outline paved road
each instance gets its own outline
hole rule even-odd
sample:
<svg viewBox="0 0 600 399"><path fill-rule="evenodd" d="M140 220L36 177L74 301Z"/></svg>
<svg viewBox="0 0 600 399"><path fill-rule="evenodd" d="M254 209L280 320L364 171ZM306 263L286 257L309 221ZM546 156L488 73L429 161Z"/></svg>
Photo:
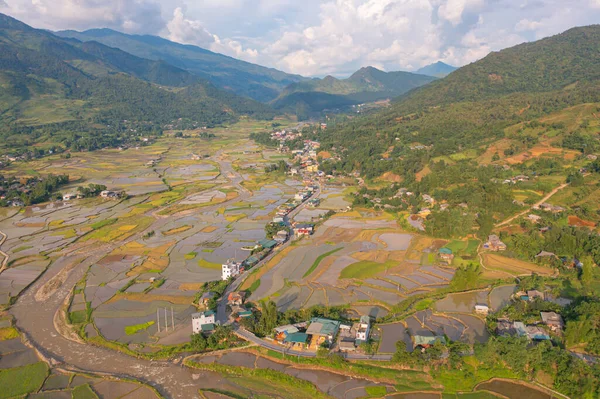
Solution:
<svg viewBox="0 0 600 399"><path fill-rule="evenodd" d="M240 327L234 327L234 328L237 335L255 344L265 348L289 355L303 357L316 357L316 352L307 352L290 350L279 345L257 337L252 333ZM389 361L392 359L392 355L383 354L367 355L352 353L339 353L345 358L349 360L362 360L385 361Z"/></svg>
<svg viewBox="0 0 600 399"><path fill-rule="evenodd" d="M247 270L234 279L234 280L227 288L218 302L216 320L223 324L230 324L231 321L228 317L226 309L227 307L227 297L231 292L235 292L247 277L254 271L268 262L278 253L290 245L293 240L291 239L270 254L251 269ZM300 211L306 207L307 201L311 198L318 198L321 192L321 185L319 184L317 189L312 196L305 201L295 209L288 214L288 219L292 220Z"/></svg>

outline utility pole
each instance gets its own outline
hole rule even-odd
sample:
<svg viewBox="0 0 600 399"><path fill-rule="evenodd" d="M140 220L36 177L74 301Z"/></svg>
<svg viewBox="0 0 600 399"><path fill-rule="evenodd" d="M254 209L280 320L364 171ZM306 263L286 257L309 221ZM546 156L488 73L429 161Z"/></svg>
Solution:
<svg viewBox="0 0 600 399"><path fill-rule="evenodd" d="M174 318L173 307L171 307L172 325L172 329L174 332Z"/></svg>
<svg viewBox="0 0 600 399"><path fill-rule="evenodd" d="M167 308L164 308L165 325L165 329L168 333L168 323L167 312Z"/></svg>
<svg viewBox="0 0 600 399"><path fill-rule="evenodd" d="M160 321L159 308L157 308L157 321L158 333L160 333Z"/></svg>

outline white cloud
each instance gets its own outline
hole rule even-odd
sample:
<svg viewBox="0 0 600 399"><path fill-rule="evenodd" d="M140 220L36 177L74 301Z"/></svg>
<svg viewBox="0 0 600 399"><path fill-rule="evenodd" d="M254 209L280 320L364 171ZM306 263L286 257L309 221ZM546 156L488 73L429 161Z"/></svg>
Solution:
<svg viewBox="0 0 600 399"><path fill-rule="evenodd" d="M229 55L249 61L255 61L258 56L258 51L251 49L245 49L242 44L238 41L230 39L221 39L218 35L210 33L202 24L200 21L186 18L182 7L177 7L173 13L173 17L166 25L167 36L169 40L181 43L196 45L217 52Z"/></svg>
<svg viewBox="0 0 600 399"><path fill-rule="evenodd" d="M207 47L211 45L215 42L215 36L206 30L199 21L192 20L185 18L184 13L181 7L174 9L173 18L167 23L166 28L168 31L168 39L180 43L197 45L203 47Z"/></svg>
<svg viewBox="0 0 600 399"><path fill-rule="evenodd" d="M440 5L438 12L438 17L445 20L450 22L454 26L456 26L463 22L463 16L465 13L479 10L484 4L484 0L448 0Z"/></svg>
<svg viewBox="0 0 600 399"><path fill-rule="evenodd" d="M517 32L528 31L534 31L538 29L542 26L542 23L537 21L533 21L526 19L522 19L516 24L515 29Z"/></svg>
<svg viewBox="0 0 600 399"><path fill-rule="evenodd" d="M152 0L19 0L4 0L5 7L11 15L39 28L56 29L86 29L102 27L107 27L135 33L141 32L146 33L157 33L164 24L161 14L160 5Z"/></svg>
<svg viewBox="0 0 600 399"><path fill-rule="evenodd" d="M600 0L300 0L0 0L0 10L36 27L51 29L83 29L107 27L128 32L157 34L175 41L192 44L249 61L305 75L348 75L363 66L372 65L387 70L411 70L439 60L459 66L476 60L494 51L519 43L559 33L574 26L588 25L600 21Z"/></svg>

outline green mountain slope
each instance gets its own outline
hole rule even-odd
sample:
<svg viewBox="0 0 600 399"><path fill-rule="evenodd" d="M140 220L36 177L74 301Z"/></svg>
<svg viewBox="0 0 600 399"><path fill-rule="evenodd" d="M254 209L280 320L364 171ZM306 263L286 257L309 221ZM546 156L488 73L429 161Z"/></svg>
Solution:
<svg viewBox="0 0 600 399"><path fill-rule="evenodd" d="M190 45L183 45L159 37L146 35L130 35L107 29L93 29L82 32L72 31L56 32L56 35L67 38L74 38L84 42L95 41L111 47L117 48L139 57L154 60L162 60L170 64L193 73L212 82L216 86L259 101L267 102L277 97L282 90L290 84L304 80L301 76L288 74L271 68L264 67L239 60Z"/></svg>
<svg viewBox="0 0 600 399"><path fill-rule="evenodd" d="M0 13L0 136L7 148L22 148L32 137L36 140L47 131L64 131L62 143L73 143L73 137L85 138L79 133L91 134L96 141L102 141L103 134L113 137L126 132L160 131L164 125L183 120L191 126L206 126L234 120L240 115L250 115L260 118L272 118L274 113L268 106L217 88L209 82L189 72L160 61L146 60L96 42L83 43L70 39L65 40L45 31L32 28ZM65 128L44 127L63 123ZM38 126L37 133L27 126Z"/></svg>
<svg viewBox="0 0 600 399"><path fill-rule="evenodd" d="M419 75L407 72L384 72L372 67L362 68L347 79L337 79L331 76L293 84L287 87L273 103L274 108L288 111L296 109L297 115L299 110L315 113L326 109L346 107L346 106L396 97L410 90L431 82L437 78L429 76Z"/></svg>
<svg viewBox="0 0 600 399"><path fill-rule="evenodd" d="M483 152L490 144L507 135L505 129L575 105L600 102L600 25L572 29L560 35L493 53L479 61L459 69L445 78L414 90L398 98L391 107L371 117L361 118L328 130L322 139L327 143L324 147L342 145L348 149L347 156L339 167L348 169L360 164L362 171L372 177L391 170L411 180L433 157L455 154L470 149ZM525 146L534 146L539 138L529 136L520 129L515 129L513 140ZM410 149L415 142L429 147L426 151L415 151ZM388 159L381 158L384 153L389 155Z"/></svg>
<svg viewBox="0 0 600 399"><path fill-rule="evenodd" d="M447 64L440 61L426 66L425 66L414 72L417 74L419 74L441 78L445 77L457 69L459 69L455 67Z"/></svg>

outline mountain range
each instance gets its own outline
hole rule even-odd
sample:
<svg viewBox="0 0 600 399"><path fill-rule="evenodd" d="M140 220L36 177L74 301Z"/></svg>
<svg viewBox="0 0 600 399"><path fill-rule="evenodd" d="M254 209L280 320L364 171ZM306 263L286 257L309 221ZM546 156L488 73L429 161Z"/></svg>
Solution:
<svg viewBox="0 0 600 399"><path fill-rule="evenodd" d="M338 79L332 76L328 76L322 79L314 79L293 84L287 87L272 104L275 109L294 112L300 117L306 117L313 113L319 112L329 108L338 108L362 103L394 98L413 89L434 81L435 77L406 72L385 72L372 67L364 67L346 79Z"/></svg>
<svg viewBox="0 0 600 399"><path fill-rule="evenodd" d="M240 114L274 116L268 106L217 88L205 79L163 61L147 60L93 41L87 42L60 38L46 31L36 29L5 15L0 15L0 81L4 89L0 95L1 117L3 121L39 124L107 115L114 119L150 119L154 122L164 123L176 118L192 118L203 124L217 123L231 119Z"/></svg>
<svg viewBox="0 0 600 399"><path fill-rule="evenodd" d="M141 58L152 60L161 60L179 68L190 72L211 82L216 86L262 102L267 102L276 98L283 89L289 85L307 79L297 75L288 74L278 70L253 64L220 54L195 46L176 43L157 36L145 35L131 35L108 29L93 29L80 32L70 30L55 32L57 36L76 39L82 42L98 42L110 47L117 48Z"/></svg>

